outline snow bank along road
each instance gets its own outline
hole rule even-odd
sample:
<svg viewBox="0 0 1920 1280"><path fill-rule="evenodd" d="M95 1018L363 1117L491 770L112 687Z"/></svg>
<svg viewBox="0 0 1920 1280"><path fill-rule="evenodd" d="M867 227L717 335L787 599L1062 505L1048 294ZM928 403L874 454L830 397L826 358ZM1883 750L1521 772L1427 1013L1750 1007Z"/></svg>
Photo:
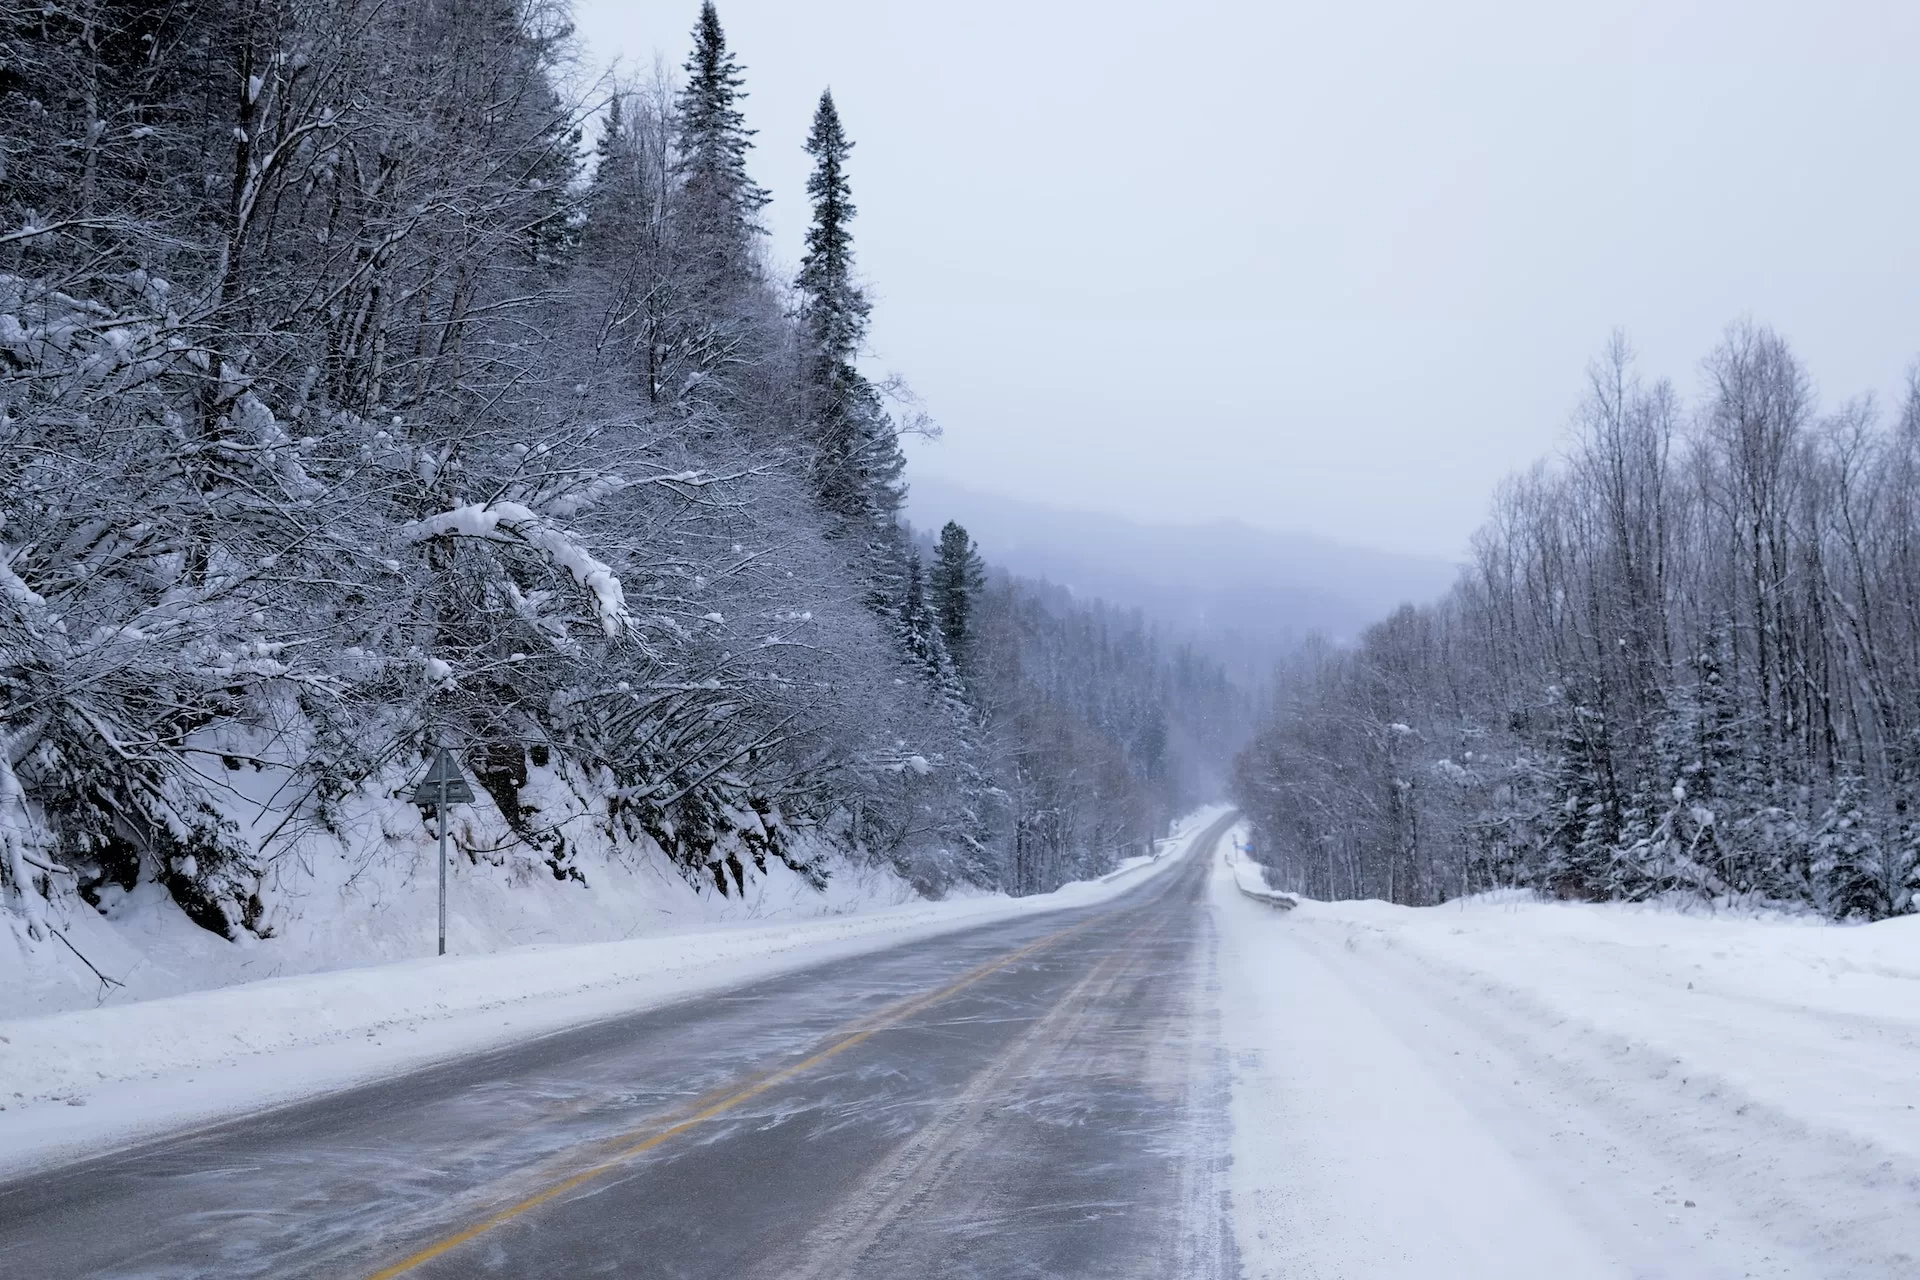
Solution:
<svg viewBox="0 0 1920 1280"><path fill-rule="evenodd" d="M1213 886L1226 1040L1233 1065L1231 1198L1247 1277L1520 1280L1735 1280L1746 1277L1915 1279L1920 1269L1920 918L1847 928L1625 908L1482 901L1412 911L1379 903L1306 903L1286 914L1240 896L1224 869Z"/></svg>
<svg viewBox="0 0 1920 1280"><path fill-rule="evenodd" d="M1226 1138L1210 979L1206 893L1223 818L1190 843L1198 854L1105 904L1004 920L557 1033L0 1185L0 1274L23 1277L504 1276L846 1277L949 1276L1227 1277L1235 1270L1220 1200Z"/></svg>
<svg viewBox="0 0 1920 1280"><path fill-rule="evenodd" d="M0 1179L167 1133L362 1083L570 1027L764 981L793 971L991 923L1104 904L1170 869L1227 810L1213 807L1181 818L1156 859L1130 858L1106 876L1030 897L970 896L766 924L673 932L631 939L377 964L253 981L90 1010L0 1020Z"/></svg>
<svg viewBox="0 0 1920 1280"><path fill-rule="evenodd" d="M1186 843L1189 854L1049 912L1025 911L780 973L733 974L684 1000L465 1054L422 1069L0 1184L0 1277L507 1277L856 1278L1151 1277L1155 1280L1733 1280L1744 1277L1920 1277L1920 919L1847 930L1600 908L1481 902L1415 911L1376 903L1304 904L1286 913L1246 896L1221 839L1232 819L1220 816Z"/></svg>

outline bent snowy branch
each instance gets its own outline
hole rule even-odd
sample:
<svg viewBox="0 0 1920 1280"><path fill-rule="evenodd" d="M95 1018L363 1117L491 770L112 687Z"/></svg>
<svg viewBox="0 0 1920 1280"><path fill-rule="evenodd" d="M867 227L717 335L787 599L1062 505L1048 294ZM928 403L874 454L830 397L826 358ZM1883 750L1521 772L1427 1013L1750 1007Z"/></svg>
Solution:
<svg viewBox="0 0 1920 1280"><path fill-rule="evenodd" d="M515 502L492 502L483 504L467 504L429 518L406 525L401 532L406 541L416 544L445 536L527 546L542 553L552 564L568 573L592 598L595 614L607 636L619 635L633 626L620 581L610 567L590 554L579 542L525 506Z"/></svg>

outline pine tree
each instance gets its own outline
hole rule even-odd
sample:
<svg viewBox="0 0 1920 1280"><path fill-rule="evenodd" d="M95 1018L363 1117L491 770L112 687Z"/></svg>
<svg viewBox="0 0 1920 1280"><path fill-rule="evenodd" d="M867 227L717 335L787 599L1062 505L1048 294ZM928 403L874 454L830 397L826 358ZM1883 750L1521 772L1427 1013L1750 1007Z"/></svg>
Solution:
<svg viewBox="0 0 1920 1280"><path fill-rule="evenodd" d="M1863 805L1863 780L1847 774L1839 779L1832 799L1812 839L1813 858L1812 873L1817 903L1835 920L1856 916L1869 920L1885 918L1898 910L1895 903L1903 888L1896 869L1897 859L1886 857Z"/></svg>
<svg viewBox="0 0 1920 1280"><path fill-rule="evenodd" d="M852 275L853 250L850 223L856 212L844 166L853 144L847 139L829 89L821 95L805 150L816 162L806 188L814 210L796 283L804 298L800 314L822 364L851 368L864 339L870 306Z"/></svg>
<svg viewBox="0 0 1920 1280"><path fill-rule="evenodd" d="M862 530L870 543L885 544L903 499L900 477L904 467L896 430L875 389L854 365L866 332L869 304L852 276L853 253L850 223L855 212L845 166L851 148L829 90L822 94L805 149L816 163L807 185L814 212L796 285L801 295L800 318L809 343L808 382L814 401L814 480L821 504L847 529Z"/></svg>
<svg viewBox="0 0 1920 1280"><path fill-rule="evenodd" d="M983 561L965 528L950 520L942 529L929 583L940 625L949 652L964 669L971 635L973 601L985 582Z"/></svg>
<svg viewBox="0 0 1920 1280"><path fill-rule="evenodd" d="M943 665L944 655L940 641L937 620L926 599L922 564L918 554L911 554L908 561L904 588L898 612L898 624L902 646L910 658L923 670L930 680L938 680Z"/></svg>
<svg viewBox="0 0 1920 1280"><path fill-rule="evenodd" d="M684 185L685 204L693 231L719 240L725 247L742 250L751 236L762 231L757 217L772 197L747 174L746 159L755 131L747 128L739 103L744 97L744 71L728 48L714 5L706 0L693 30L694 48L684 68L690 78L677 99L679 159L677 168Z"/></svg>

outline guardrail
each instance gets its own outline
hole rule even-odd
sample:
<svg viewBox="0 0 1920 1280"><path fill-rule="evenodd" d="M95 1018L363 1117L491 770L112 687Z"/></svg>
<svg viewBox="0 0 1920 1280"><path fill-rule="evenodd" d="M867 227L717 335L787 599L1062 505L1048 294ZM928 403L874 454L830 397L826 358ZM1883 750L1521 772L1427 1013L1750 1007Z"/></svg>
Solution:
<svg viewBox="0 0 1920 1280"><path fill-rule="evenodd" d="M1236 887L1244 896L1280 910L1293 910L1298 904L1298 900L1292 895L1268 889L1254 889L1246 884L1241 872L1243 866L1259 866L1242 861L1236 850L1226 853L1226 862L1233 875ZM1264 872L1255 872L1264 878Z"/></svg>
<svg viewBox="0 0 1920 1280"><path fill-rule="evenodd" d="M1293 896L1276 891L1264 891L1251 889L1239 883L1236 876L1236 886L1244 896L1280 910L1289 911L1299 905Z"/></svg>

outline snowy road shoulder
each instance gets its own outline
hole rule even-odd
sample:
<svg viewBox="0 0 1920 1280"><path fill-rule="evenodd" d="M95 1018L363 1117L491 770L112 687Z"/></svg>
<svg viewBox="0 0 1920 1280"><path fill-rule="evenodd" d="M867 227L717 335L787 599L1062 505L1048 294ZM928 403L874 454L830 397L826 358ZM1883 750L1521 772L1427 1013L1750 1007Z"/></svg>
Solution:
<svg viewBox="0 0 1920 1280"><path fill-rule="evenodd" d="M1224 1031L1232 1070L1232 1156L1230 1189L1244 1273L1251 1280L1267 1277L1555 1277L1576 1280L1617 1274L1592 1260L1597 1247L1382 1020L1357 999L1334 969L1301 947L1288 915L1244 897L1233 868L1219 864L1210 894L1220 931Z"/></svg>
<svg viewBox="0 0 1920 1280"><path fill-rule="evenodd" d="M1246 835L1245 823L1233 829L1232 839L1223 844L1221 856L1241 894L1245 897L1269 907L1289 911L1298 905L1298 899L1293 895L1276 891L1268 885L1264 869L1241 849Z"/></svg>
<svg viewBox="0 0 1920 1280"><path fill-rule="evenodd" d="M0 1021L0 1172L13 1173L404 1071L446 1058L754 981L772 975L1000 920L1103 903L1167 871L1224 811L1216 809L1189 816L1158 861L1133 860L1105 878L1022 899L991 896L930 903L794 923L574 946L533 947L489 955L419 960L249 983L117 1007Z"/></svg>
<svg viewBox="0 0 1920 1280"><path fill-rule="evenodd" d="M1227 1038L1233 1065L1235 1221L1249 1277L1272 1276L1864 1276L1912 1276L1911 1205L1920 1202L1913 1081L1920 1077L1920 1006L1914 935L1901 923L1857 929L1558 905L1480 902L1414 911L1378 903L1311 903L1282 916L1244 899L1224 863L1214 877Z"/></svg>
<svg viewBox="0 0 1920 1280"><path fill-rule="evenodd" d="M1593 906L1533 902L1515 895L1412 911L1376 902L1306 904L1300 914L1303 930L1349 952L1401 959L1533 1014L1660 1061L1682 1076L1826 1134L1867 1143L1920 1165L1920 918L1904 918L1863 926L1836 926L1806 918L1773 919L1615 905Z"/></svg>

